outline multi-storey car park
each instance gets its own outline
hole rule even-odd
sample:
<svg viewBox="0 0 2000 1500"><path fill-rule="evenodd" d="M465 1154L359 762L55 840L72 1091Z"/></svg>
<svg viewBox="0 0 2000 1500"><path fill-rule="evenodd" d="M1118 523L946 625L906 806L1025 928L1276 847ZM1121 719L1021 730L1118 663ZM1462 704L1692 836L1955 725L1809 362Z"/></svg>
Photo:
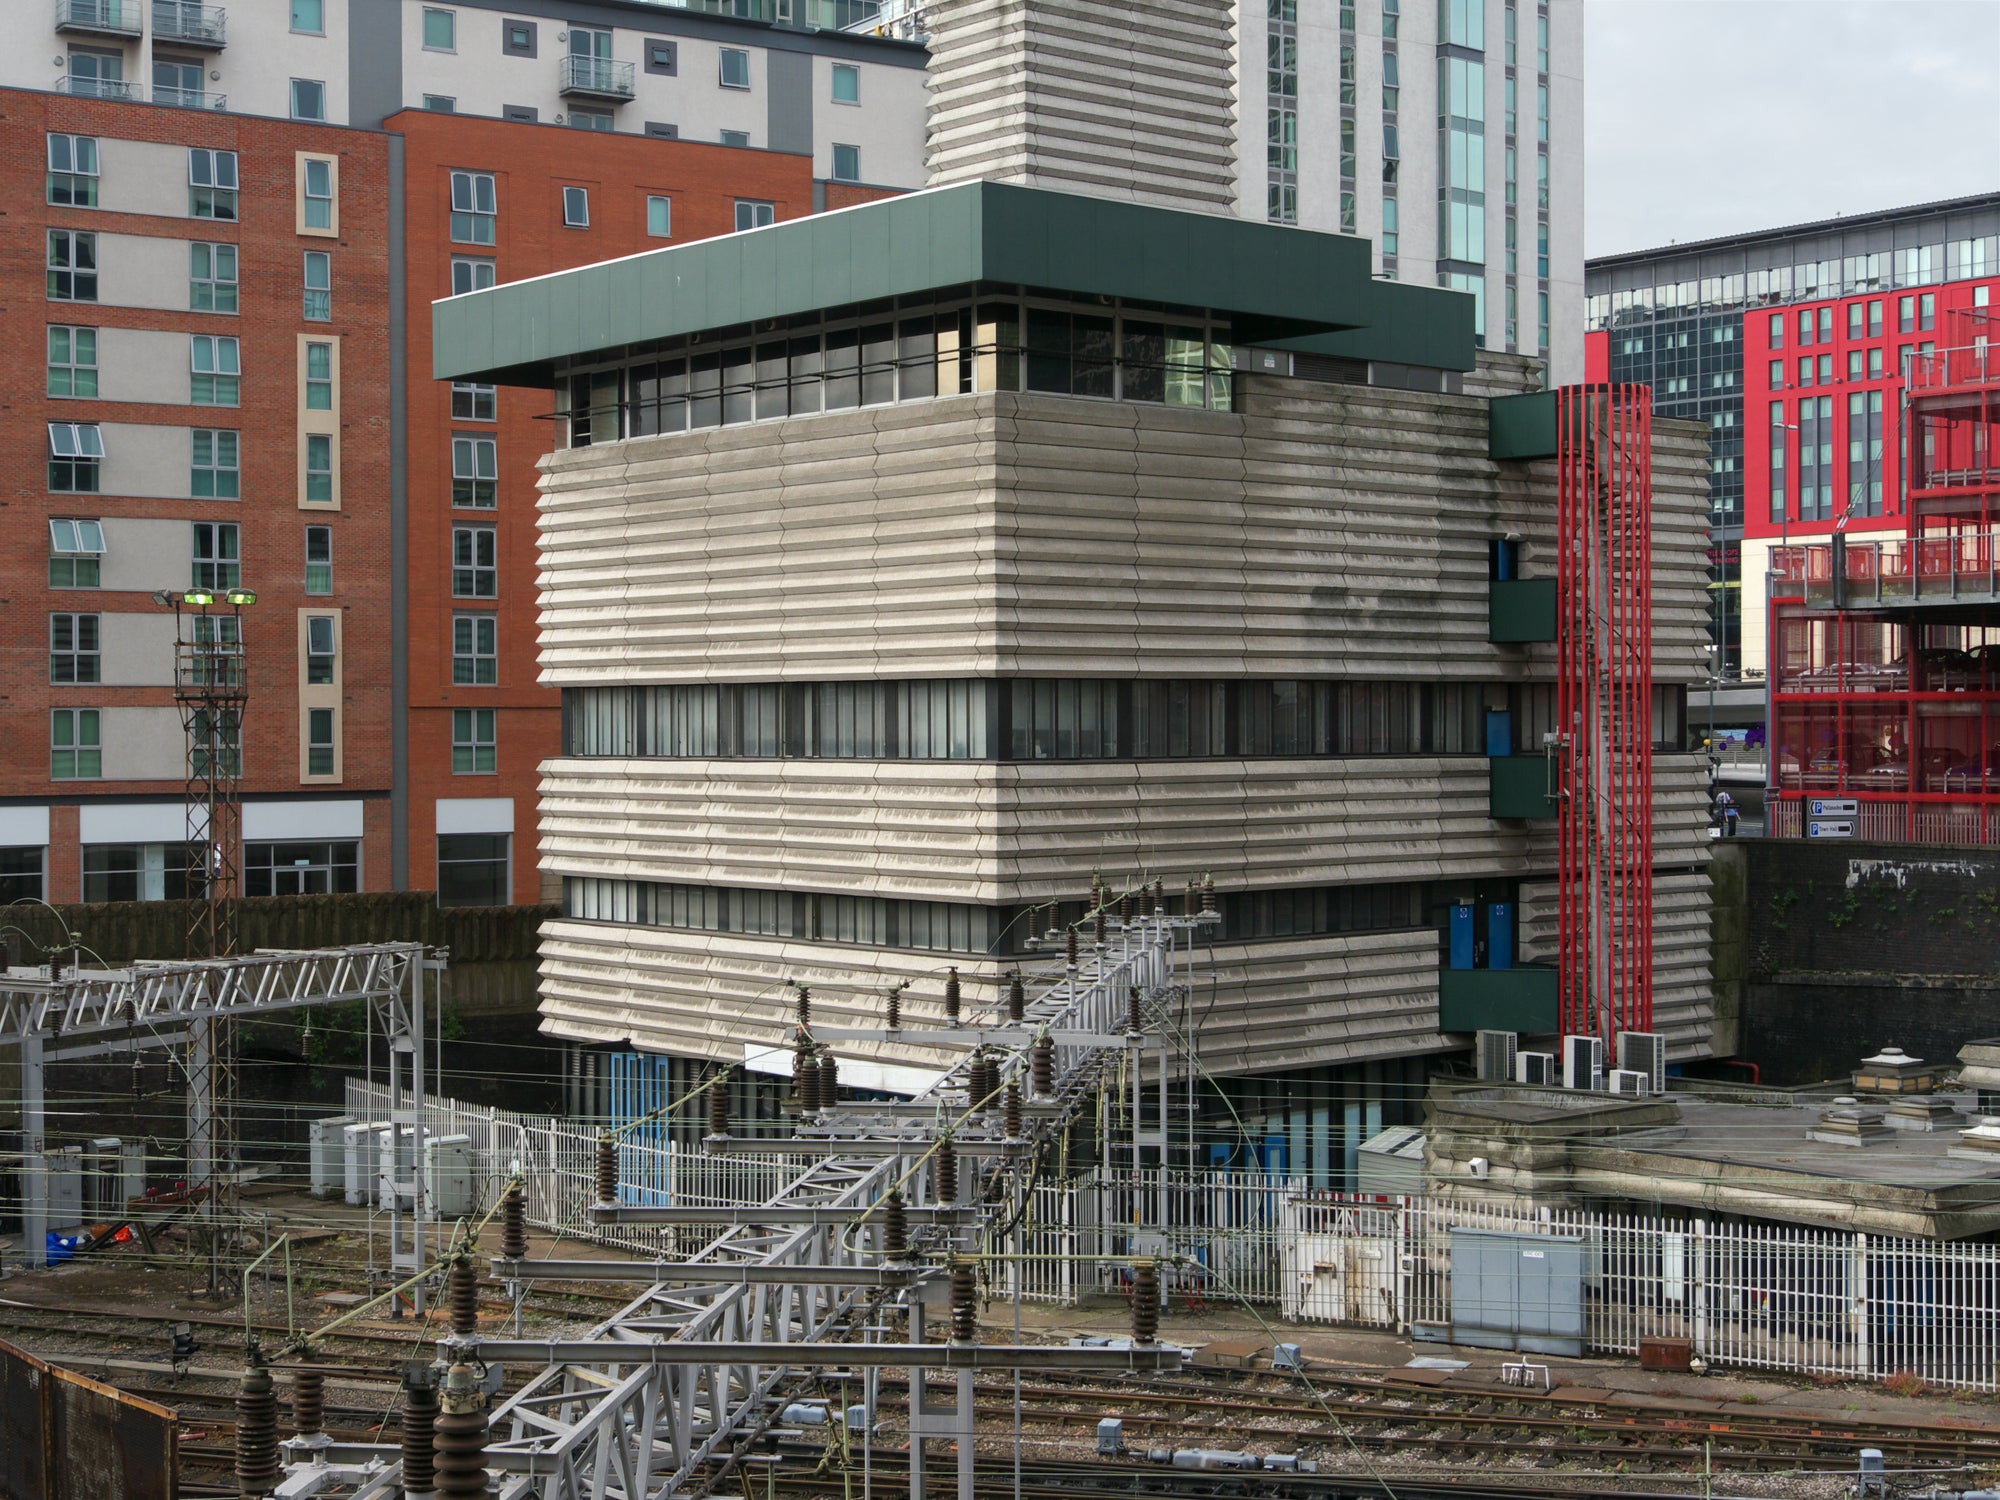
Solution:
<svg viewBox="0 0 2000 1500"><path fill-rule="evenodd" d="M543 932L543 1029L662 1075L672 1098L715 1061L788 1071L794 981L812 989L815 1024L866 1023L898 980L925 1007L954 969L971 1002L990 1003L1035 936L1079 916L1098 872L1210 873L1221 895L1212 987L1181 1020L1225 1158L1244 1148L1339 1186L1367 1134L1415 1105L1418 1083L1482 1027L1556 1031L1557 852L1546 741L1556 721L1554 475L1552 393L1546 443L1517 442L1507 398L1539 384L1531 361L1475 349L1464 295L1373 280L1359 240L989 181L967 183L449 300L436 308L435 375L514 388L559 410L541 495L542 665L564 702L564 745L544 766L542 855L565 905ZM1653 739L1653 1023L1681 1059L1712 1048L1700 765L1682 746L1685 687L1701 672L1702 443L1692 427L1661 423L1652 440ZM925 1067L922 1051L864 1048L841 1066Z"/></svg>
<svg viewBox="0 0 2000 1500"><path fill-rule="evenodd" d="M0 787L0 899L142 899L180 896L189 884L182 739L173 699L173 616L153 595L243 587L258 597L242 614L250 687L241 745L245 892L436 889L445 902L535 901L542 894L533 844L537 763L558 746L557 694L537 683L533 657L533 461L547 446L547 403L429 382L428 304L438 296L876 197L923 183L924 49L911 43L633 1L421 4L414 0L267 0L224 7L183 0L49 0L16 17L0 78L13 390L0 433L21 496L2 522L13 605L0 636L13 692L0 709L11 754Z"/></svg>

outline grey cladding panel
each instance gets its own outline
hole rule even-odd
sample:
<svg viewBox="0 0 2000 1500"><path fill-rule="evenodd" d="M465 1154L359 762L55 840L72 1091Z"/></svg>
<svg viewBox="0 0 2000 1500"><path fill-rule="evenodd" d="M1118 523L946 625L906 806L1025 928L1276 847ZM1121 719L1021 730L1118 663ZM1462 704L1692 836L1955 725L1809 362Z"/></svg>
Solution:
<svg viewBox="0 0 2000 1500"><path fill-rule="evenodd" d="M768 142L770 150L810 155L813 150L813 59L811 54L772 50L766 56L768 107Z"/></svg>
<svg viewBox="0 0 2000 1500"><path fill-rule="evenodd" d="M376 127L391 114L403 108L402 48L400 44L402 0L350 0L348 23L350 92L349 123L359 127Z"/></svg>
<svg viewBox="0 0 2000 1500"><path fill-rule="evenodd" d="M1580 1357L1584 1349L1583 1279L1585 1248L1582 1238L1454 1228L1451 1235L1451 1312L1453 1341L1480 1347L1493 1347Z"/></svg>

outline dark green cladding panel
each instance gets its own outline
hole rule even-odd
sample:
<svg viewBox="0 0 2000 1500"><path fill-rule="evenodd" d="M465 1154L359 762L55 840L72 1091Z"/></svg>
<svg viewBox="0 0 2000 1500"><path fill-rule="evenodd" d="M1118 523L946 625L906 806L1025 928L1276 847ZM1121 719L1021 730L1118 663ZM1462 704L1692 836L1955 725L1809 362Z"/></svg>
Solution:
<svg viewBox="0 0 2000 1500"><path fill-rule="evenodd" d="M1519 644L1552 642L1556 640L1557 580L1550 578L1489 580L1489 641L1493 643Z"/></svg>
<svg viewBox="0 0 2000 1500"><path fill-rule="evenodd" d="M1543 753L1489 758L1489 814L1496 819L1549 819L1557 816L1558 804L1549 794L1550 776L1548 756Z"/></svg>
<svg viewBox="0 0 2000 1500"><path fill-rule="evenodd" d="M1555 456L1557 449L1556 393L1551 390L1526 395L1496 398L1489 404L1489 456L1496 460L1521 461Z"/></svg>
<svg viewBox="0 0 2000 1500"><path fill-rule="evenodd" d="M1505 969L1440 969L1438 1030L1445 1032L1462 1033L1487 1029L1511 1031L1532 1035L1552 1034L1558 1030L1558 974L1554 968L1526 966Z"/></svg>
<svg viewBox="0 0 2000 1500"><path fill-rule="evenodd" d="M1230 314L1243 343L1312 335L1344 340L1359 356L1462 369L1471 365L1470 297L1370 279L1368 244L1353 238L982 181L917 193L568 271L437 302L433 311L433 376L546 384L556 361L615 351L631 344L987 280L1082 295L1121 297Z"/></svg>

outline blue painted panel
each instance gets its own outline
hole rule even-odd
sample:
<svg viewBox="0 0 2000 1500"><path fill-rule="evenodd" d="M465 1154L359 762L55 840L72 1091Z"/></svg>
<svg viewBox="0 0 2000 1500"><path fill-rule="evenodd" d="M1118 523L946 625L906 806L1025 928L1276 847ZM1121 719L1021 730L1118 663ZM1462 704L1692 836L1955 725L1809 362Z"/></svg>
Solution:
<svg viewBox="0 0 2000 1500"><path fill-rule="evenodd" d="M1512 969L1515 949L1515 912L1513 903L1492 903L1488 910L1488 967L1494 969Z"/></svg>
<svg viewBox="0 0 2000 1500"><path fill-rule="evenodd" d="M1511 712L1506 710L1488 709L1485 716L1485 753L1490 757L1507 757L1513 753L1513 740L1511 720Z"/></svg>
<svg viewBox="0 0 2000 1500"><path fill-rule="evenodd" d="M1456 969L1470 969L1474 967L1474 908L1470 905L1456 905L1451 910L1449 920L1449 967Z"/></svg>

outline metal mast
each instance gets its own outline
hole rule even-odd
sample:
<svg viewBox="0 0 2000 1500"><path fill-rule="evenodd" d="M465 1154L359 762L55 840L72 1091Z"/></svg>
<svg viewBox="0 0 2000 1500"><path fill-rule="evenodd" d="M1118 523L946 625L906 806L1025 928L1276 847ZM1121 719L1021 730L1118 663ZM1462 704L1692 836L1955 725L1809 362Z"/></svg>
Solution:
<svg viewBox="0 0 2000 1500"><path fill-rule="evenodd" d="M1609 1045L1617 1032L1652 1030L1652 859L1651 482L1650 391L1639 385L1578 385L1558 390L1558 745L1563 793L1559 811L1560 931L1560 1025L1565 1035L1595 1035Z"/></svg>

